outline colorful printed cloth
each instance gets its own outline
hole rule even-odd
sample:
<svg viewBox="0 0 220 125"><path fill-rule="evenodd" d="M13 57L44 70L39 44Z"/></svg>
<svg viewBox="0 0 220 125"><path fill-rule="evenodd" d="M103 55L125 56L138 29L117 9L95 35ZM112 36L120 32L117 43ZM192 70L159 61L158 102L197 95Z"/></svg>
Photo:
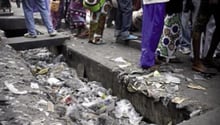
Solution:
<svg viewBox="0 0 220 125"><path fill-rule="evenodd" d="M61 26L61 22L62 18L65 18L63 17L64 13L64 0L60 0L59 10L56 12L51 11L51 14L53 26L56 30L60 28Z"/></svg>
<svg viewBox="0 0 220 125"><path fill-rule="evenodd" d="M85 27L86 23L86 11L83 7L82 3L78 0L71 0L71 1L68 8L67 12L66 19L70 26L70 29L80 28Z"/></svg>
<svg viewBox="0 0 220 125"><path fill-rule="evenodd" d="M161 36L160 42L157 49L157 54L162 57L166 58L166 59L168 63L170 58L171 59L175 58L175 53L178 46L180 42L181 36L181 28L180 15L178 14L171 14L173 15L168 15L165 17L165 21L162 35Z"/></svg>
<svg viewBox="0 0 220 125"><path fill-rule="evenodd" d="M91 12L90 28L89 31L89 41L93 41L91 42L95 43L99 41L102 41L102 38L104 30L105 23L108 11L109 11L110 7L110 3L108 2L109 1L105 2L101 9L97 12Z"/></svg>

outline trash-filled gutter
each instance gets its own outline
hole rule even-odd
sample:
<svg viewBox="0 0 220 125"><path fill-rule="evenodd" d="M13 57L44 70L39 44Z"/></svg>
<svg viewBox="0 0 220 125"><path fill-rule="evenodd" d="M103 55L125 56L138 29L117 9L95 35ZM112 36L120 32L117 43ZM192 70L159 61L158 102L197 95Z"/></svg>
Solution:
<svg viewBox="0 0 220 125"><path fill-rule="evenodd" d="M112 90L113 94L120 98L125 98L129 100L134 106L137 111L146 119L154 122L161 125L174 124L180 123L181 121L186 120L190 118L190 113L195 109L190 109L186 106L181 106L181 104L184 100L184 98L179 97L174 94L178 89L178 84L180 84L180 79L172 74L161 75L161 79L166 79L167 82L172 81L177 81L170 84L165 85L168 89L168 91L171 91L173 95L169 98L169 94L165 96L159 94L162 94L167 93L162 91L157 91L157 93L152 93L154 92L150 90L157 90L161 89L160 86L164 86L163 84L157 83L151 86L152 89L148 87L146 91L140 89L144 88L138 85L144 85L137 82L140 77L136 77L136 81L134 78L134 74L120 70L114 70L110 67L101 64L96 60L92 59L88 56L84 55L76 50L70 48L69 45L65 45L61 50L67 60L68 64L72 67L76 68L78 73L83 77L91 81L95 80L101 82L105 88L109 88ZM136 73L139 74L139 72ZM160 95L156 96L158 94Z"/></svg>
<svg viewBox="0 0 220 125"><path fill-rule="evenodd" d="M74 69L71 68L65 63L62 55L55 56L46 49L41 48L27 51L21 51L16 54L15 51L8 53L4 60L1 60L0 66L1 68L1 73L4 71L5 75L4 79L1 79L4 83L0 90L0 95L4 94L4 98L6 98L7 105L4 103L8 108L10 106L12 110L10 113L19 114L15 116L8 116L9 109L1 110L0 117L1 115L1 124L12 124L53 125L80 124L85 125L110 125L114 124L123 125L148 125L148 123L144 122L142 116L138 113L135 110L131 103L126 99L121 99L111 95L111 91L106 89L101 86L101 83L94 81L88 82L84 82L79 79ZM4 107L3 103L1 103L0 107ZM23 73L27 73L23 78ZM6 50L4 54L7 54Z"/></svg>

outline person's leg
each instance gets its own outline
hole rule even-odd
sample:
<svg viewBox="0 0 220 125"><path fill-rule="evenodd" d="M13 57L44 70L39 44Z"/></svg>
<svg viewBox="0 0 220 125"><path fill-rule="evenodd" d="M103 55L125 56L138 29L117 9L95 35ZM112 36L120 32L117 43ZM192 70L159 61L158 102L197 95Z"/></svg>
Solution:
<svg viewBox="0 0 220 125"><path fill-rule="evenodd" d="M56 21L57 21L57 25L56 25L55 29L60 29L61 27L61 22L64 17L63 14L64 16L64 0L61 0L60 3L59 9Z"/></svg>
<svg viewBox="0 0 220 125"><path fill-rule="evenodd" d="M96 29L94 37L95 41L97 44L105 42L102 40L104 29L106 17L106 14L101 13L98 20L98 24Z"/></svg>
<svg viewBox="0 0 220 125"><path fill-rule="evenodd" d="M122 22L122 12L119 6L119 4L117 10L116 8L116 13L115 26L115 37L118 37L120 33ZM123 2L119 0L118 3Z"/></svg>
<svg viewBox="0 0 220 125"><path fill-rule="evenodd" d="M204 35L203 48L201 49L202 51L200 56L201 58L205 58L206 57L211 44L212 39L213 35L214 32L216 27L215 25L215 21L214 16L211 16L211 17L207 24L206 29L204 33Z"/></svg>
<svg viewBox="0 0 220 125"><path fill-rule="evenodd" d="M127 37L129 35L129 31L132 23L132 0L120 0L118 1L120 12L121 10L121 24L120 35L123 37Z"/></svg>
<svg viewBox="0 0 220 125"><path fill-rule="evenodd" d="M16 0L16 4L19 9L20 7L20 0Z"/></svg>
<svg viewBox="0 0 220 125"><path fill-rule="evenodd" d="M93 43L95 33L98 26L98 24L97 20L98 14L94 12L91 12L90 19L89 34L89 41L87 42L92 43Z"/></svg>
<svg viewBox="0 0 220 125"><path fill-rule="evenodd" d="M179 45L180 39L181 38L180 33L181 33L180 14L178 13L174 13L170 15L169 14L167 15L166 16L164 20L163 34L161 36L159 44L157 49L159 56L164 58L165 60L166 58L166 62L175 62L175 61L177 62L178 60L176 56L176 51Z"/></svg>
<svg viewBox="0 0 220 125"><path fill-rule="evenodd" d="M11 5L10 0L2 0L2 6L1 4L2 8L8 9L11 9Z"/></svg>
<svg viewBox="0 0 220 125"><path fill-rule="evenodd" d="M196 21L200 8L200 5L202 0L192 0L193 5L194 7L192 11L192 22L193 28Z"/></svg>
<svg viewBox="0 0 220 125"><path fill-rule="evenodd" d="M192 33L193 41L193 51L194 57L192 69L196 71L202 72L206 72L207 69L206 68L203 64L200 59L200 47L201 33L204 31L211 14L210 13L208 1L202 1L200 5L200 7L197 19L196 20L195 25L193 29L193 35Z"/></svg>
<svg viewBox="0 0 220 125"><path fill-rule="evenodd" d="M68 16L68 12L70 1L68 0L64 0L65 2L64 10L64 14L65 24L68 25L69 23L67 16Z"/></svg>
<svg viewBox="0 0 220 125"><path fill-rule="evenodd" d="M28 32L30 35L34 35L36 36L37 34L35 28L35 23L33 15L33 5L31 0L22 0L22 4L25 18L26 29L27 27Z"/></svg>
<svg viewBox="0 0 220 125"><path fill-rule="evenodd" d="M113 7L108 13L108 14L107 18L108 16L107 21L106 23L108 28L112 26L113 26L113 25L112 21L116 21L115 20L117 9Z"/></svg>
<svg viewBox="0 0 220 125"><path fill-rule="evenodd" d="M165 3L162 3L160 4L144 5L143 8L143 15L142 34L141 51L141 55L140 64L142 68L148 68L155 65L155 52L157 48L161 34L163 29L165 13Z"/></svg>
<svg viewBox="0 0 220 125"><path fill-rule="evenodd" d="M193 61L194 65L197 65L201 63L200 60L200 44L201 32L196 31L198 32L193 32L193 36L192 34L193 40L193 48L194 60Z"/></svg>
<svg viewBox="0 0 220 125"><path fill-rule="evenodd" d="M109 3L108 5L107 1L105 4L104 2L103 8L102 6L101 10L98 20L98 26L96 30L96 34L100 35L101 37L102 38L105 26L106 20L107 15L108 11L110 8L111 7Z"/></svg>
<svg viewBox="0 0 220 125"><path fill-rule="evenodd" d="M181 19L182 39L180 44L180 48L181 52L186 53L186 54L190 53L191 44L191 40L192 24L190 20L191 12L192 11L184 12L184 10L181 14ZM183 5L185 5L184 3Z"/></svg>
<svg viewBox="0 0 220 125"><path fill-rule="evenodd" d="M210 47L208 53L206 57L206 60L210 60L211 61L213 57L215 51L220 41L220 35L219 37L220 33L220 16L218 8L219 9L217 6L216 9L212 12L214 12L214 16L216 27L215 31L214 31Z"/></svg>
<svg viewBox="0 0 220 125"><path fill-rule="evenodd" d="M45 0L37 0L36 3L36 5L41 15L42 21L43 19L44 24L46 27L48 31L48 33L53 33L54 31L51 18L50 15L50 13L47 9L46 5Z"/></svg>

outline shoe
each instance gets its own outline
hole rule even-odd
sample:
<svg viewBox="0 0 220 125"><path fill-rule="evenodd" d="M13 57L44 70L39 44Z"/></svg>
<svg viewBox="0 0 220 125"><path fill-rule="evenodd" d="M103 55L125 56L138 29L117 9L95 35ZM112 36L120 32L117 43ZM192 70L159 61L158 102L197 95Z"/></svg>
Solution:
<svg viewBox="0 0 220 125"><path fill-rule="evenodd" d="M49 36L52 37L56 36L57 35L57 31L55 29L54 31L49 33Z"/></svg>
<svg viewBox="0 0 220 125"><path fill-rule="evenodd" d="M126 37L119 37L119 39L124 41L129 40L137 40L138 38L139 37L129 34L131 35L129 35Z"/></svg>
<svg viewBox="0 0 220 125"><path fill-rule="evenodd" d="M186 55L191 53L191 50L187 47L181 47L179 50L180 52Z"/></svg>
<svg viewBox="0 0 220 125"><path fill-rule="evenodd" d="M29 33L25 33L24 36L24 37L29 38L37 38L37 35L33 35Z"/></svg>

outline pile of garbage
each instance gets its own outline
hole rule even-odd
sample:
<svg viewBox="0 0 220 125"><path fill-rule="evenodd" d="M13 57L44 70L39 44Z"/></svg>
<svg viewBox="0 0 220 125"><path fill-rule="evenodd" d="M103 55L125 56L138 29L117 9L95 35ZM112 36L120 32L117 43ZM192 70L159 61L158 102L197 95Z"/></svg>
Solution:
<svg viewBox="0 0 220 125"><path fill-rule="evenodd" d="M15 116L13 121L15 124L48 125L121 125L150 125L142 120L144 118L137 113L131 103L125 99L119 99L116 97L111 95L111 90L108 90L102 87L101 83L94 81L84 82L79 79L74 69L70 68L65 62L65 60L62 55L56 56L51 53L45 48L39 48L41 49L36 49L18 52L26 60L26 65L30 70L32 76L28 77L29 80L22 79L23 75L20 76L19 80L13 82L9 79L4 81L4 87L1 91L7 91L7 96L4 97L13 109L12 111L23 115ZM9 124L10 119L2 119L1 124L5 125ZM5 116L4 111L0 110L0 117L2 112ZM16 62L11 62L11 64L16 64ZM16 67L19 68L23 67Z"/></svg>
<svg viewBox="0 0 220 125"><path fill-rule="evenodd" d="M118 77L119 83L124 84L129 92L132 93L138 92L150 97L154 98L155 101L160 101L162 102L164 106L166 106L171 102L177 104L178 109L179 108L183 107L189 103L191 101L186 99L188 98L183 96L179 93L181 91L181 87L186 86L191 89L206 91L206 88L200 85L195 83L195 80L205 80L205 77L200 74L193 74L194 78L192 79L182 74L183 69L179 68L174 68L172 65L162 64L158 70L152 70L154 71L148 70L135 70L131 71L127 70L121 70L117 77Z"/></svg>

